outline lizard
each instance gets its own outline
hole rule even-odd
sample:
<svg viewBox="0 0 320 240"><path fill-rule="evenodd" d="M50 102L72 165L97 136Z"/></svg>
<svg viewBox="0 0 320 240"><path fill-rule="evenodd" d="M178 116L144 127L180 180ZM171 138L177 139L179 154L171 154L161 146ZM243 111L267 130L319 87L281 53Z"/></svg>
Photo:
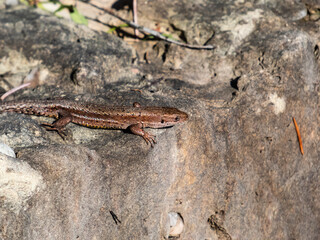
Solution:
<svg viewBox="0 0 320 240"><path fill-rule="evenodd" d="M144 128L164 128L173 126L179 123L185 122L188 118L188 114L172 107L162 107L142 106L138 103L135 102L132 107L124 106L112 106L100 105L92 103L85 103L69 100L22 100L18 101L11 101L0 103L0 113L7 112L15 112L30 115L43 116L57 119L51 124L46 123L40 124L48 130L55 131L63 138L66 136L65 129L66 125L71 122L83 126L91 128L118 129L128 129L132 133L140 136L149 144L153 147L156 142L155 136L145 131Z"/></svg>

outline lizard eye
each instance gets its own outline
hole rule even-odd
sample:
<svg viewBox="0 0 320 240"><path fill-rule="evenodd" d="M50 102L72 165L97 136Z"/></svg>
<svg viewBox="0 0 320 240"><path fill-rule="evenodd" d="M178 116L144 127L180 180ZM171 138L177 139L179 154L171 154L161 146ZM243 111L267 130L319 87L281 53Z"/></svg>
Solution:
<svg viewBox="0 0 320 240"><path fill-rule="evenodd" d="M161 119L161 123L164 123L164 121L165 120Z"/></svg>
<svg viewBox="0 0 320 240"><path fill-rule="evenodd" d="M180 117L178 115L175 119L175 121L179 121L180 119Z"/></svg>

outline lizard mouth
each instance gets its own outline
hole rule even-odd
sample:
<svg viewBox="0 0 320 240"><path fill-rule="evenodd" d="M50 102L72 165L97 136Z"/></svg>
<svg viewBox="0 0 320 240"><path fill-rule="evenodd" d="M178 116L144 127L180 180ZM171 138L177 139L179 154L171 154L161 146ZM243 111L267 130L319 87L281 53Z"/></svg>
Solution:
<svg viewBox="0 0 320 240"><path fill-rule="evenodd" d="M188 114L183 112L180 112L182 113L178 116L176 116L175 121L178 122L183 122L187 120L188 120Z"/></svg>

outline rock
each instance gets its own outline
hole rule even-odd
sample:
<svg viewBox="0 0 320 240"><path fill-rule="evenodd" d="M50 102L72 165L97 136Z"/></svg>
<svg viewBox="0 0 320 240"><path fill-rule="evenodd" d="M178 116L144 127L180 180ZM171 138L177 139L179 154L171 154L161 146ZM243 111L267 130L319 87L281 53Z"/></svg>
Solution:
<svg viewBox="0 0 320 240"><path fill-rule="evenodd" d="M181 233L182 233L184 225L183 220L180 214L179 213L171 212L168 215L169 219L169 223L170 227L169 236L167 237L171 238L175 238L173 237L179 238Z"/></svg>
<svg viewBox="0 0 320 240"><path fill-rule="evenodd" d="M41 173L36 171L27 163L13 158L6 155L0 154L0 199L2 208L1 209L2 215L5 216L12 211L16 215L18 215L20 211L24 211L27 205L27 201L33 197L38 191L45 189L45 185L42 178ZM2 229L6 229L5 224L7 223L2 222ZM4 232L2 232L2 237L6 236Z"/></svg>
<svg viewBox="0 0 320 240"><path fill-rule="evenodd" d="M319 165L319 22L300 20L304 5L292 7L293 1L286 1L287 5L276 0L251 2L245 1L151 1L140 3L141 23L154 13L162 24L172 21L192 44L216 44L214 51L184 49L168 43L136 42L136 52L118 39L30 9L13 9L0 11L0 68L2 76L14 86L21 77L36 65L48 72L47 81L33 90L27 90L15 95L18 99L58 97L118 105L131 105L134 101L144 105L173 106L189 113L189 121L169 129L147 130L157 136L157 145L151 149L140 137L117 130L91 129L68 124L68 139L63 140L54 132L47 132L38 124L49 119L12 114L0 114L0 139L12 147L17 154L15 173L19 170L19 164L25 164L25 175L34 174L39 178L35 188L10 186L21 198L13 205L11 200L0 207L0 239L167 239L171 237L183 239L317 239L320 234L319 227L320 213L317 200L320 196L318 171ZM305 154L301 155L292 116L296 119L300 129ZM7 171L3 170L0 178L7 182ZM210 37L209 30L214 30L214 38ZM2 88L7 90L8 86L2 83Z"/></svg>
<svg viewBox="0 0 320 240"><path fill-rule="evenodd" d="M1 142L0 143L0 153L15 158L16 156L12 148L11 148L7 145Z"/></svg>
<svg viewBox="0 0 320 240"><path fill-rule="evenodd" d="M101 89L107 84L115 81L119 78L124 78L124 72L126 77L130 76L130 64L132 53L130 48L125 44L111 36L106 34L98 35L93 31L81 25L74 25L71 21L63 20L58 20L56 16L41 14L37 11L31 11L23 8L15 11L8 10L1 14L0 19L3 24L0 31L0 41L2 41L2 46L0 68L0 74L5 74L9 69L11 76L7 76L7 80L13 83L20 84L22 78L24 78L30 70L36 67L47 71L46 86L63 87L64 91L74 92L75 91L83 94ZM60 98L61 92L55 92L56 96ZM98 45L100 54L95 54ZM69 62L68 66L63 65L64 62ZM11 40L6 36L12 36Z"/></svg>
<svg viewBox="0 0 320 240"><path fill-rule="evenodd" d="M19 4L19 1L15 0L6 0L5 2L6 6L14 6Z"/></svg>
<svg viewBox="0 0 320 240"><path fill-rule="evenodd" d="M5 4L5 0L0 0L0 9L4 9L6 7Z"/></svg>

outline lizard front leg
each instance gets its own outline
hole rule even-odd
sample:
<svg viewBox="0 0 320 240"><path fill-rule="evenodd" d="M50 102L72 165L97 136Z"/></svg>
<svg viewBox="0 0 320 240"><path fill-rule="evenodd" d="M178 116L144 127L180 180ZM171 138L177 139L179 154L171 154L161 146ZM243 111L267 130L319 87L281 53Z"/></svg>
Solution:
<svg viewBox="0 0 320 240"><path fill-rule="evenodd" d="M64 139L65 135L66 137L67 135L65 131L65 126L72 121L72 117L69 113L65 112L59 112L59 116L61 116L61 118L60 118L52 123L52 124L45 123L41 124L42 126L46 128L46 130L51 131L57 131L60 136Z"/></svg>
<svg viewBox="0 0 320 240"><path fill-rule="evenodd" d="M150 134L147 132L143 130L143 126L142 123L137 123L139 124L134 124L129 126L129 130L134 134L141 136L147 143L148 145L150 142L152 148L153 146L154 148L154 144L156 144L155 137L154 135Z"/></svg>

